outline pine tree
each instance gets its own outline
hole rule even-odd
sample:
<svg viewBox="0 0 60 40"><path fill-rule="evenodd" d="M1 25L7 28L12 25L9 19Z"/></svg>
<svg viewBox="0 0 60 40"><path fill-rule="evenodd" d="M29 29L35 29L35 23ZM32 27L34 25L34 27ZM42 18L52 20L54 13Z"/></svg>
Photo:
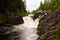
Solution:
<svg viewBox="0 0 60 40"><path fill-rule="evenodd" d="M0 13L5 14L6 14L7 11L16 13L18 11L20 12L25 11L23 12L27 11L25 9L25 5L23 1L21 0L0 0Z"/></svg>
<svg viewBox="0 0 60 40"><path fill-rule="evenodd" d="M46 10L53 10L59 8L60 8L60 0L45 0L43 4L41 2L40 5L39 9ZM42 5L43 5L43 6L42 7Z"/></svg>

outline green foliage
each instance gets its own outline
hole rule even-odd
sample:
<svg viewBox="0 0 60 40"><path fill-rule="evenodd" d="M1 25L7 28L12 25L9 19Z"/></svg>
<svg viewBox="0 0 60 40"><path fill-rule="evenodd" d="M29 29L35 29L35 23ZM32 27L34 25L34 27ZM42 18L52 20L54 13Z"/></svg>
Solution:
<svg viewBox="0 0 60 40"><path fill-rule="evenodd" d="M0 16L1 14L0 21L2 22L6 19L8 19L8 17L15 16L21 16L25 14L26 12L25 8L26 10L24 2L21 0L0 0Z"/></svg>
<svg viewBox="0 0 60 40"><path fill-rule="evenodd" d="M25 9L25 5L23 1L21 0L0 0L0 13L2 13L3 15L3 12L5 16L6 12L12 12L17 13L18 9L21 14L23 10L23 12L27 11Z"/></svg>
<svg viewBox="0 0 60 40"><path fill-rule="evenodd" d="M43 4L41 1L39 9L46 10L53 10L59 8L60 8L60 0L52 0L48 1L50 0L47 1L45 0Z"/></svg>

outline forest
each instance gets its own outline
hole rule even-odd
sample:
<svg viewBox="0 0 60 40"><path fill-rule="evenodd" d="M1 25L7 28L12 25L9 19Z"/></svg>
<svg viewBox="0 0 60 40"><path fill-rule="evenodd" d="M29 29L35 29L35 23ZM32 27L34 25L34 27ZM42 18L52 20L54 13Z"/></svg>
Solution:
<svg viewBox="0 0 60 40"><path fill-rule="evenodd" d="M48 13L47 16L46 16L40 20L37 30L39 31L37 32L40 37L39 36L38 40L60 40L60 0L45 0L43 4L41 1L39 8L35 10L31 11L33 12L29 12L26 10L26 6L25 1L19 0L0 0L0 26L6 24L6 21L8 25L9 24L13 25L14 23L13 24L14 19L18 17L18 18L25 15L32 14L36 14L39 10L43 10L44 12L44 10Z"/></svg>

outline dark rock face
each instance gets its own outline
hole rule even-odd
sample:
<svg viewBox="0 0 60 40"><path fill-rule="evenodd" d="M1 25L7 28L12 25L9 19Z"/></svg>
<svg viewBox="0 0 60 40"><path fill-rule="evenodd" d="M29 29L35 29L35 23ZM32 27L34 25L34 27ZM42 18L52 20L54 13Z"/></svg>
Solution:
<svg viewBox="0 0 60 40"><path fill-rule="evenodd" d="M39 36L40 34L39 40L50 40L49 37L54 33L57 31L57 27L59 22L60 22L60 9L58 9L51 11L51 12L44 21L40 29L40 33ZM47 29L49 31L44 31Z"/></svg>
<svg viewBox="0 0 60 40"><path fill-rule="evenodd" d="M14 25L23 24L24 22L22 17L20 16L21 17L17 16L15 17L9 17L1 24L0 25L1 26L10 26Z"/></svg>
<svg viewBox="0 0 60 40"><path fill-rule="evenodd" d="M22 17L16 17L13 21L13 23L14 25L23 24L24 22Z"/></svg>
<svg viewBox="0 0 60 40"><path fill-rule="evenodd" d="M41 16L44 15L45 17L46 12L44 11L40 11L42 12L38 12L33 16L33 20L34 20L40 16L41 14Z"/></svg>

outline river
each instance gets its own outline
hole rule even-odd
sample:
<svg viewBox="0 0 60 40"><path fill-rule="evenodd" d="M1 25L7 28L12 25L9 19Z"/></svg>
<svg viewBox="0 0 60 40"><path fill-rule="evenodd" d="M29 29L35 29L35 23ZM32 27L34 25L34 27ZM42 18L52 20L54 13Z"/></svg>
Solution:
<svg viewBox="0 0 60 40"><path fill-rule="evenodd" d="M44 16L40 16L36 19L34 20L30 17L34 15L33 14L29 14L28 16L23 17L24 23L19 25L16 27L14 28L17 28L21 30L20 40L37 40L38 36L39 37L37 33L37 29L39 22L40 18Z"/></svg>

